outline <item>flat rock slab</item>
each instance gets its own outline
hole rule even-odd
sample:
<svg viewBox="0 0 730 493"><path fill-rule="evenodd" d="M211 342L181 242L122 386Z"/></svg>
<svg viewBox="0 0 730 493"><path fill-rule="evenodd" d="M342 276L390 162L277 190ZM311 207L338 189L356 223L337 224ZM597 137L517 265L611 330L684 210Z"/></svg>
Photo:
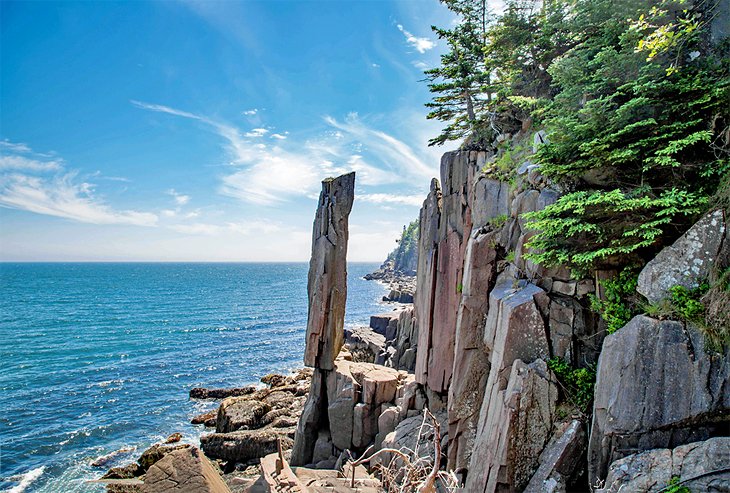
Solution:
<svg viewBox="0 0 730 493"><path fill-rule="evenodd" d="M208 459L196 447L190 447L172 452L156 463L148 470L141 488L142 493L230 493L230 490Z"/></svg>
<svg viewBox="0 0 730 493"><path fill-rule="evenodd" d="M277 444L280 439L284 450L292 447L295 428L266 428L266 429L243 431L237 431L229 433L215 433L201 436L201 447L208 457L236 462L245 462L263 457L278 450Z"/></svg>

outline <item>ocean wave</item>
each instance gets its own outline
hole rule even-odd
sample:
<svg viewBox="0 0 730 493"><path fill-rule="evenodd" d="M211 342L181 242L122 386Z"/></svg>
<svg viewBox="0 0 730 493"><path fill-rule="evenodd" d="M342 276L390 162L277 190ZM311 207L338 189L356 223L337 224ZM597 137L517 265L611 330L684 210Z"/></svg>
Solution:
<svg viewBox="0 0 730 493"><path fill-rule="evenodd" d="M41 466L31 470L23 474L18 475L6 478L9 481L18 483L17 485L7 490L6 493L22 493L35 481L42 475L45 469L45 466Z"/></svg>

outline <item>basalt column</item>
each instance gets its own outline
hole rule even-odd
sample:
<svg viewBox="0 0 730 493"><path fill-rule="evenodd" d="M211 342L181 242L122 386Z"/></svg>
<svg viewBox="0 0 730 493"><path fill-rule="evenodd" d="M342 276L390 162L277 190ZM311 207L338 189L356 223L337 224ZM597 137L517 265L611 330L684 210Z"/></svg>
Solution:
<svg viewBox="0 0 730 493"><path fill-rule="evenodd" d="M347 289L347 278L346 261L348 237L348 220L354 198L355 172L335 178L329 178L323 181L313 228L312 249L308 279L308 293L309 303L304 364L314 368L311 388L299 422L291 458L292 465L303 465L311 462L318 430L327 423L327 376L335 367L334 361L344 342L344 320Z"/></svg>

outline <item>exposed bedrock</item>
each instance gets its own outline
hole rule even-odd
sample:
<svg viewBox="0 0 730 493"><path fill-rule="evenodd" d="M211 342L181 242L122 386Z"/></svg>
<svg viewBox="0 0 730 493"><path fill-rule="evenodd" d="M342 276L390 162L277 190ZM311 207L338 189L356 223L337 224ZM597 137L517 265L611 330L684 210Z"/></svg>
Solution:
<svg viewBox="0 0 730 493"><path fill-rule="evenodd" d="M150 467L146 474L141 490L144 493L231 493L229 489L218 472L206 457L195 446L177 450L170 453Z"/></svg>
<svg viewBox="0 0 730 493"><path fill-rule="evenodd" d="M592 485L606 478L610 463L633 453L656 448L667 448L720 435L728 435L730 428L730 352L728 347L722 355L708 353L701 332L695 328L675 321L660 321L641 315L631 320L626 326L605 339L599 360L588 459L589 479Z"/></svg>

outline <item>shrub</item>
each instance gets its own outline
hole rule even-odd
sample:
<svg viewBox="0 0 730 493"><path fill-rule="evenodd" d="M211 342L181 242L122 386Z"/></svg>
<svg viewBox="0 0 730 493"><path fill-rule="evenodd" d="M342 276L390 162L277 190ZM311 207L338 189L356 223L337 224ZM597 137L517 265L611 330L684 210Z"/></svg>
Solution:
<svg viewBox="0 0 730 493"><path fill-rule="evenodd" d="M616 278L601 281L605 299L601 299L593 294L589 295L591 302L591 309L600 314L606 322L608 335L613 333L624 326L636 315L640 312L636 290L638 279L638 273L636 267L627 267L621 271Z"/></svg>
<svg viewBox="0 0 730 493"><path fill-rule="evenodd" d="M561 383L569 400L583 413L587 412L593 399L596 376L596 371L594 367L582 368L574 368L565 360L559 357L554 357L547 362L548 368L554 372Z"/></svg>

